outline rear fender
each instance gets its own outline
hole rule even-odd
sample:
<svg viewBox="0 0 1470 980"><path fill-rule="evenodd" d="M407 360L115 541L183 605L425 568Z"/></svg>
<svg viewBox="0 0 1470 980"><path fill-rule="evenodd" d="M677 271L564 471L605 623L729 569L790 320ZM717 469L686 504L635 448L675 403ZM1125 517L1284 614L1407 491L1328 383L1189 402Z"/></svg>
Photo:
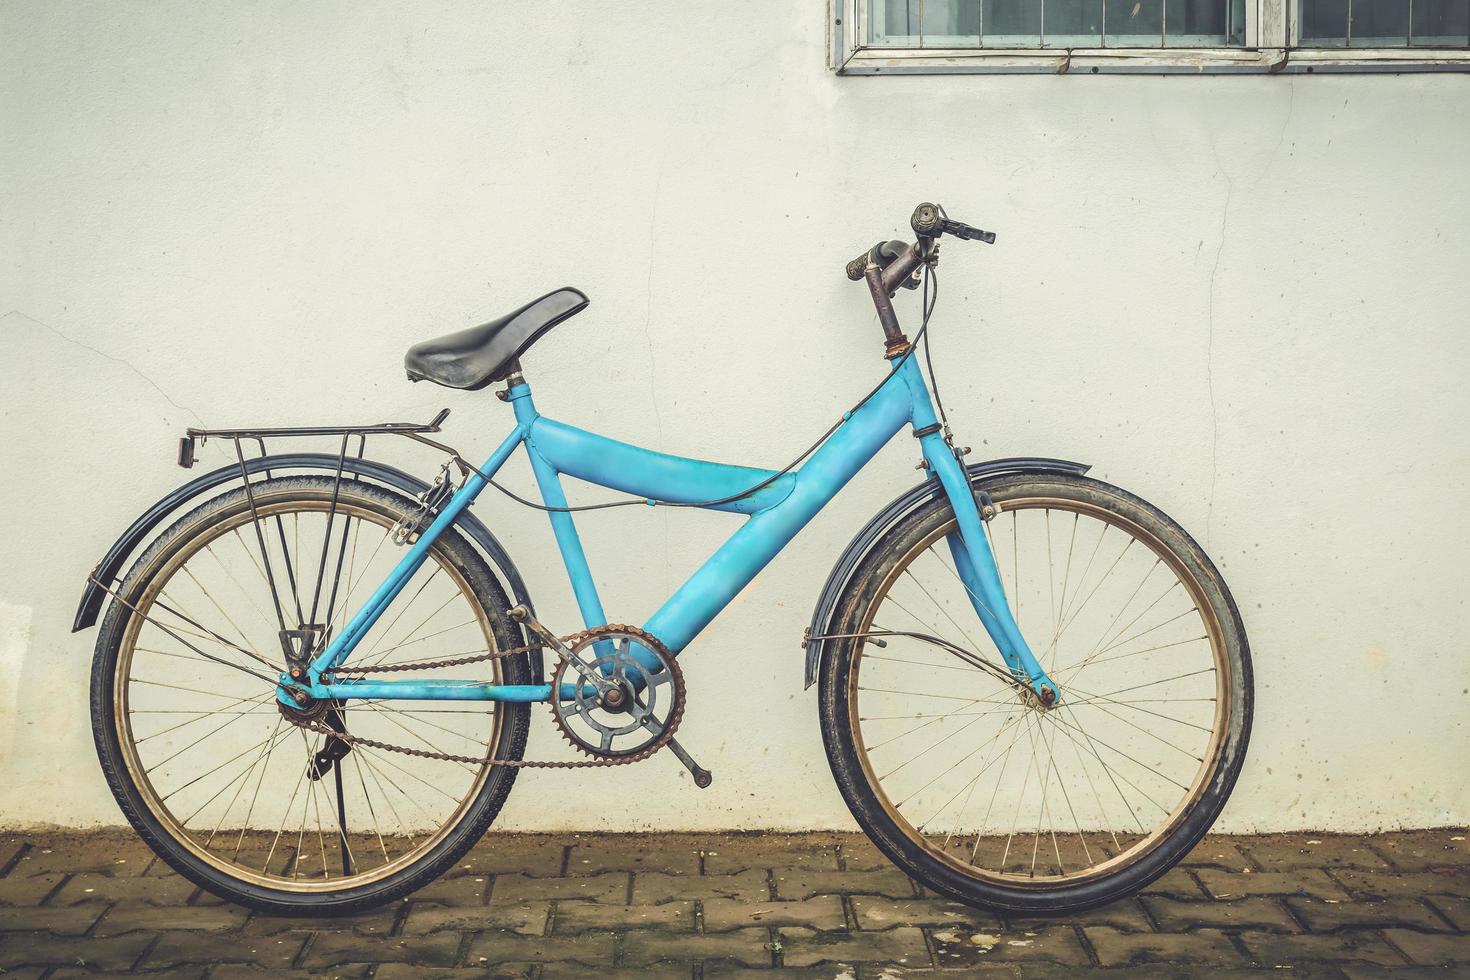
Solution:
<svg viewBox="0 0 1470 980"><path fill-rule="evenodd" d="M836 607L853 574L885 534L919 508L944 492L937 480L932 479L914 487L887 505L853 538L836 563L820 595L803 644L806 650L805 687L809 688L816 681L823 651L830 641L814 639L830 632ZM967 465L966 469L972 488L991 478L1026 473L1083 475L1090 469L1090 465L1055 459L1022 457L991 460Z"/></svg>
<svg viewBox="0 0 1470 980"><path fill-rule="evenodd" d="M97 582L112 583L119 579L126 561L166 518L213 490L241 479L239 466L231 465L209 472L172 491L150 507L128 527L99 562L86 583L73 624L73 633L94 626L108 594ZM454 525L473 540L514 602L533 608L525 583L505 548L482 521L465 511ZM393 466L368 459L347 458L340 461L344 476L376 483L416 498L427 490L429 484ZM246 473L313 470L336 474L340 458L334 454L301 453L272 455L245 461ZM543 676L542 653L532 653L533 682L540 683ZM526 642L519 625L514 626L520 643Z"/></svg>

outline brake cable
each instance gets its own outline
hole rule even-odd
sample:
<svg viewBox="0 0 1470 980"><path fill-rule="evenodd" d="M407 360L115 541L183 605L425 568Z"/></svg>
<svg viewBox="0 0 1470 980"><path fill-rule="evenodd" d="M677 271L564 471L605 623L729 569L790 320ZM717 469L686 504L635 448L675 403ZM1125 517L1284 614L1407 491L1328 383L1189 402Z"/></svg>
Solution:
<svg viewBox="0 0 1470 980"><path fill-rule="evenodd" d="M932 366L927 338L930 318L937 302L938 286L936 273L937 255L932 249L922 265L929 273L924 277L921 326L908 350L902 355L889 374L849 409L810 446L789 463L765 479L741 492L718 499L694 502L671 501L652 498L634 498L591 504L561 507L545 505L522 497L456 455L458 462L483 478L489 485L516 502L533 509L551 513L570 513L626 506L658 506L692 508L707 508L735 502L753 495L789 473L818 449L855 413L877 394L922 343L926 365L947 439L949 431ZM932 296L930 285L931 278L933 282Z"/></svg>

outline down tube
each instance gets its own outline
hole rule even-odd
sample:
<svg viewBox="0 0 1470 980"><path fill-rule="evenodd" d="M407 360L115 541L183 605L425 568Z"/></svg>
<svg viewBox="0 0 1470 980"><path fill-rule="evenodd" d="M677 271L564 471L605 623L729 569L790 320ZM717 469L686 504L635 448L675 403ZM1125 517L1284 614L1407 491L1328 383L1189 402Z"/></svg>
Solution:
<svg viewBox="0 0 1470 980"><path fill-rule="evenodd" d="M784 500L750 517L643 626L676 654L685 647L911 418L911 395L897 368L886 383L836 431L832 437L796 472L794 489Z"/></svg>

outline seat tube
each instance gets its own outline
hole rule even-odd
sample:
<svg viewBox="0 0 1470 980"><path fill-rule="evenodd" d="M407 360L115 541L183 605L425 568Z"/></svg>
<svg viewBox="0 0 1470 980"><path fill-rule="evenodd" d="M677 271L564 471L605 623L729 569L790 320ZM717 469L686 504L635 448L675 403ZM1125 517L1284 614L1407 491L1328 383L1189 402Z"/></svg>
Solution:
<svg viewBox="0 0 1470 980"><path fill-rule="evenodd" d="M571 513L553 510L547 514L585 626L589 628L606 624L606 617ZM568 506L558 471L535 450L533 428L538 415L532 399L530 386L517 374L518 381L513 378L507 396L513 407L517 421L526 430L525 447L544 505L553 508L564 508Z"/></svg>
<svg viewBox="0 0 1470 980"><path fill-rule="evenodd" d="M947 541L958 574L977 615L1013 673L1048 705L1060 699L1060 690L1037 661L1013 617L968 475L938 425L926 384L912 356L901 368L913 394L914 414L912 420L915 432L926 433L919 438L924 459L939 481L956 515L957 533L948 534Z"/></svg>

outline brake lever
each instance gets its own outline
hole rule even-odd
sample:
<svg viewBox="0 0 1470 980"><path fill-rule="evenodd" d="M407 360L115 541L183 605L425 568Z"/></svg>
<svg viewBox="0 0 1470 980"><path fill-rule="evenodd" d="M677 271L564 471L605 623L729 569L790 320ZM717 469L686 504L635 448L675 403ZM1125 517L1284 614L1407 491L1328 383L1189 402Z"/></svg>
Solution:
<svg viewBox="0 0 1470 980"><path fill-rule="evenodd" d="M976 240L988 244L994 244L996 240L996 234L959 222L944 218L944 233L966 240Z"/></svg>

